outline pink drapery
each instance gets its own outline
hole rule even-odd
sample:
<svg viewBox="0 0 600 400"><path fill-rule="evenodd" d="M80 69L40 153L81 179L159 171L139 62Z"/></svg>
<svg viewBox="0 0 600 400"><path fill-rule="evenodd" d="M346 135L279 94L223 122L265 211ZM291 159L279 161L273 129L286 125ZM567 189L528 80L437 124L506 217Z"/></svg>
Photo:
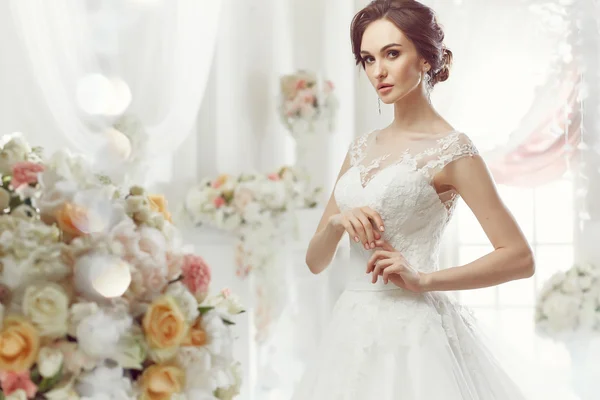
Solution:
<svg viewBox="0 0 600 400"><path fill-rule="evenodd" d="M538 96L553 96L552 108L547 111L545 118L538 123L533 123L534 129L519 135L522 139L510 149L503 152L501 156L491 159L488 164L496 182L505 185L523 187L536 187L557 179L564 175L566 171L576 163L578 148L581 138L582 117L580 108L579 91L580 77L575 73L569 73L560 83L551 85L545 90L540 90ZM535 118L535 112L528 112L525 118ZM523 121L522 126L532 122Z"/></svg>

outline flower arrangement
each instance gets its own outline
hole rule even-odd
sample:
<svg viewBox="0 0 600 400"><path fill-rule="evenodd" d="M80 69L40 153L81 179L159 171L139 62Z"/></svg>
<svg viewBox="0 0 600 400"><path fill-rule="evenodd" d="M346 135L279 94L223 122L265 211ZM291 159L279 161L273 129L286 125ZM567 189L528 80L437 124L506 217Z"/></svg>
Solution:
<svg viewBox="0 0 600 400"><path fill-rule="evenodd" d="M257 304L255 318L258 341L266 338L269 325L273 319L281 299L276 258L277 243L281 242L282 232L290 221L285 217L289 211L315 207L321 190L310 188L303 175L288 167L283 167L276 172L265 175L257 174L246 174L235 177L227 175L221 175L213 179L206 179L188 192L183 208L183 216L197 224L204 224L233 233L239 240L236 246L236 275L243 279L253 273L257 273L254 281L257 286Z"/></svg>
<svg viewBox="0 0 600 400"><path fill-rule="evenodd" d="M321 190L310 188L307 182L300 173L289 167L284 167L275 172L267 175L259 174L246 174L235 177L227 175L221 175L213 179L206 178L188 192L184 206L186 215L191 216L196 224L205 224L229 231L239 233L241 229L251 227L254 231L260 227L273 226L273 220L290 210L315 207Z"/></svg>
<svg viewBox="0 0 600 400"><path fill-rule="evenodd" d="M281 95L280 114L282 121L289 131L294 134L300 132L313 132L314 122L321 121L326 121L329 127L329 130L333 130L335 113L338 106L338 101L334 94L334 86L332 82L328 80L321 82L314 73L303 71L290 75L280 77Z"/></svg>
<svg viewBox="0 0 600 400"><path fill-rule="evenodd" d="M535 315L536 328L541 334L555 338L566 338L573 334L587 334L600 332L600 268L590 264L583 263L575 265L565 272L557 272L545 283L537 299Z"/></svg>
<svg viewBox="0 0 600 400"><path fill-rule="evenodd" d="M231 326L235 315L244 312L236 297L227 290L209 297L210 269L201 257L190 252L180 243L178 232L172 224L164 197L148 194L142 187L132 187L124 195L104 177L95 175L86 159L62 151L45 160L21 138L12 138L0 149L0 166L2 177L0 216L0 399L92 400L231 399L239 392L241 381L240 365L233 359Z"/></svg>

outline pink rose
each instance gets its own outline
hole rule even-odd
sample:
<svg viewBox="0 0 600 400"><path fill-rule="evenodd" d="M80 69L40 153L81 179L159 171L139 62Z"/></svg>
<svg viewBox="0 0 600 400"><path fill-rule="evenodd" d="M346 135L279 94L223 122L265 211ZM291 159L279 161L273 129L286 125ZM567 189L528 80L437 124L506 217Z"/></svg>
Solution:
<svg viewBox="0 0 600 400"><path fill-rule="evenodd" d="M15 163L12 167L12 177L11 184L15 189L25 184L34 184L38 182L38 173L44 172L44 166L40 164L33 163L33 162L24 161Z"/></svg>
<svg viewBox="0 0 600 400"><path fill-rule="evenodd" d="M182 278L183 283L197 299L201 300L207 295L211 277L211 270L202 257L192 254L186 254L183 259L182 271L183 279Z"/></svg>
<svg viewBox="0 0 600 400"><path fill-rule="evenodd" d="M17 372L9 371L11 372L0 371L0 385L5 396L7 396L16 391L21 389L26 392L27 398L31 399L35 397L37 391L37 387L31 380L30 376L30 372L26 370L27 371Z"/></svg>
<svg viewBox="0 0 600 400"><path fill-rule="evenodd" d="M219 208L223 206L226 202L224 198L220 196L213 200L213 204L214 204L216 208Z"/></svg>
<svg viewBox="0 0 600 400"><path fill-rule="evenodd" d="M268 175L268 179L272 181L279 181L280 179L280 178L279 174L275 173L272 173Z"/></svg>
<svg viewBox="0 0 600 400"><path fill-rule="evenodd" d="M296 89L299 90L306 88L306 84L307 84L306 80L302 79L303 80L299 80L296 85Z"/></svg>

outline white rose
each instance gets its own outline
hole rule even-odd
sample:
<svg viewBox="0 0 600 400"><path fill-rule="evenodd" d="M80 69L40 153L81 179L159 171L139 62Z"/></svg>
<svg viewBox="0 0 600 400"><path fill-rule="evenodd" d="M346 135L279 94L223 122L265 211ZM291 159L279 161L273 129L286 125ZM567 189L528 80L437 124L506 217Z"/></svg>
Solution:
<svg viewBox="0 0 600 400"><path fill-rule="evenodd" d="M69 310L69 299L63 288L59 285L52 283L29 285L25 290L22 306L22 310L24 315L29 318L38 329L41 335L50 338L58 338L63 336L67 333Z"/></svg>
<svg viewBox="0 0 600 400"><path fill-rule="evenodd" d="M6 144L4 146L0 152L0 174L5 175L10 175L12 171L12 167L16 162L26 161L27 155L31 150L27 144L22 139L18 138L14 138Z"/></svg>
<svg viewBox="0 0 600 400"><path fill-rule="evenodd" d="M3 147L3 149L12 151L22 156L24 161L26 155L32 152L30 145L18 134L18 135L9 140Z"/></svg>
<svg viewBox="0 0 600 400"><path fill-rule="evenodd" d="M44 347L39 350L37 361L37 365L41 376L45 378L52 378L59 372L61 367L63 363L64 356L60 349L54 348Z"/></svg>
<svg viewBox="0 0 600 400"><path fill-rule="evenodd" d="M167 289L166 294L172 296L179 306L183 313L187 321L190 323L194 321L198 318L199 314L198 307L198 302L192 293L180 282L175 282L177 283L170 284Z"/></svg>
<svg viewBox="0 0 600 400"><path fill-rule="evenodd" d="M142 364L146 358L147 353L143 335L127 334L122 336L117 345L117 349L112 358L123 368L141 370L142 368Z"/></svg>
<svg viewBox="0 0 600 400"><path fill-rule="evenodd" d="M76 335L77 341L82 351L88 355L96 358L103 359L114 357L119 349L118 346L120 340L125 333L131 326L132 321L130 316L121 316L110 314L103 310L100 310L96 313L86 317L78 324Z"/></svg>
<svg viewBox="0 0 600 400"><path fill-rule="evenodd" d="M14 391L9 395L4 398L6 400L28 400L27 393L22 389L18 389Z"/></svg>

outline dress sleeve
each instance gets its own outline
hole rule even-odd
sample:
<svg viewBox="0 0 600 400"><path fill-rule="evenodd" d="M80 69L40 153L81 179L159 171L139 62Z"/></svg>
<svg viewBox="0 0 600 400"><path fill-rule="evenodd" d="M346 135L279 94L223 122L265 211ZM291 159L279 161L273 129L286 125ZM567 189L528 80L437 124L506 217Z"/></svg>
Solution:
<svg viewBox="0 0 600 400"><path fill-rule="evenodd" d="M427 175L432 178L438 173L443 170L444 167L453 162L466 157L472 157L479 154L479 153L476 147L469 137L463 133L458 133L450 135L440 141L438 150L435 157L431 158L426 164L424 169Z"/></svg>

